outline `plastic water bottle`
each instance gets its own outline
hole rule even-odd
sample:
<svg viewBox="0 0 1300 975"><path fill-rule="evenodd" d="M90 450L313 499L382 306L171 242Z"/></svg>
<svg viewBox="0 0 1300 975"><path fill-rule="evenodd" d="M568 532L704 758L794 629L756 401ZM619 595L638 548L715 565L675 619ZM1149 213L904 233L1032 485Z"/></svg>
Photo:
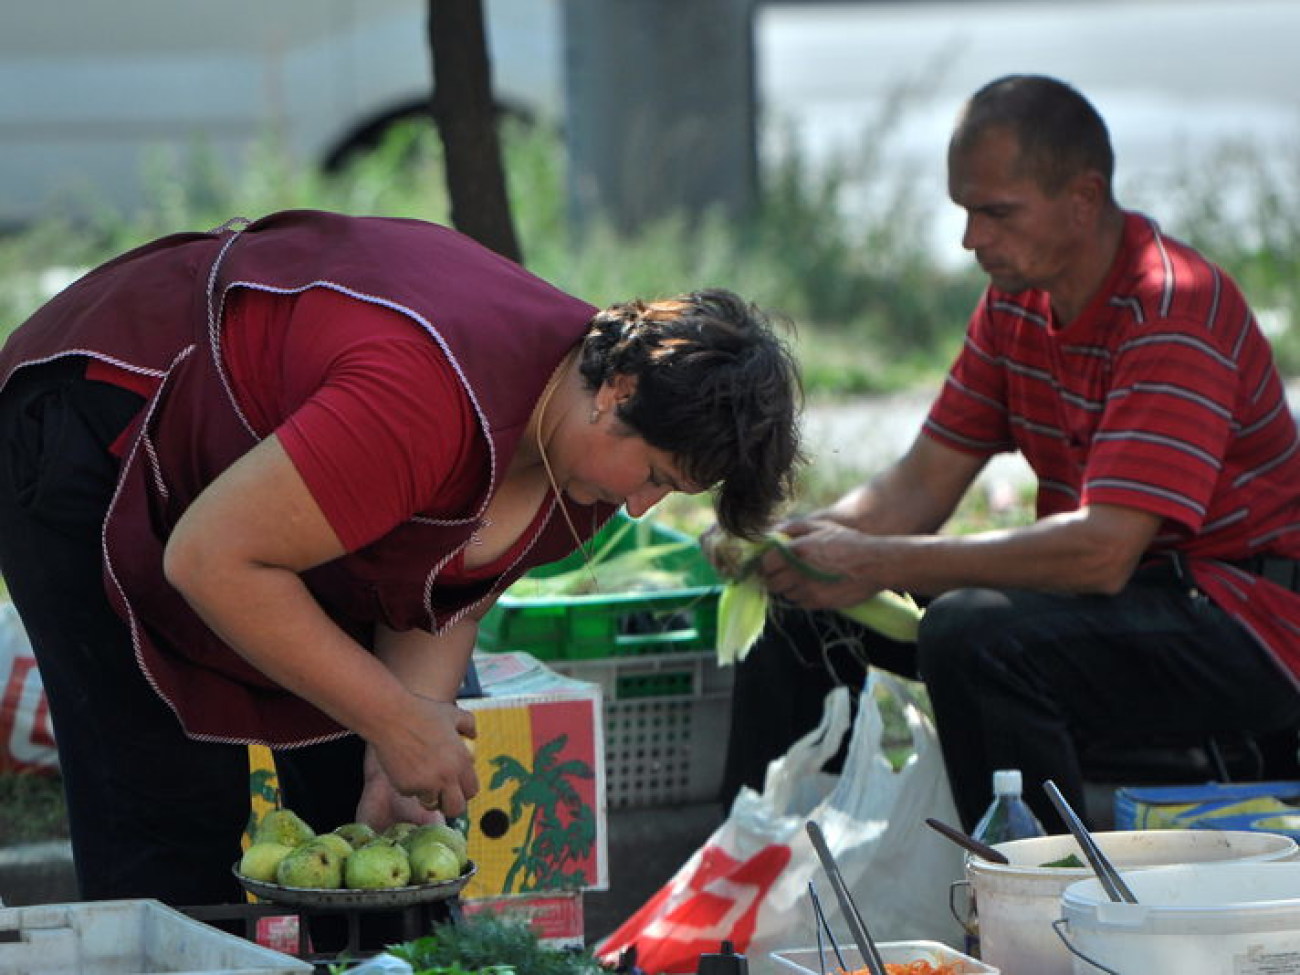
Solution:
<svg viewBox="0 0 1300 975"><path fill-rule="evenodd" d="M1045 830L1023 798L1022 772L1017 769L996 770L993 776L993 800L973 831L973 837L989 845L1015 840L1045 835Z"/></svg>
<svg viewBox="0 0 1300 975"><path fill-rule="evenodd" d="M993 800L971 834L974 838L990 845L1045 835L1046 831L1023 798L1022 772L1017 769L995 770L993 777ZM979 958L978 908L972 892L971 899L972 918L965 924L965 953Z"/></svg>

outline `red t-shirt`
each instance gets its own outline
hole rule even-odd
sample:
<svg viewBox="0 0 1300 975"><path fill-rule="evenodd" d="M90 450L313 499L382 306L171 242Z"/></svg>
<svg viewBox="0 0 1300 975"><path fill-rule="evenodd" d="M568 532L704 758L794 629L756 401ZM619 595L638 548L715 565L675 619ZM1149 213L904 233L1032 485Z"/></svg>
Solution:
<svg viewBox="0 0 1300 975"><path fill-rule="evenodd" d="M1111 504L1147 511L1165 518L1150 554L1177 550L1192 558L1198 584L1300 674L1300 649L1291 648L1300 626L1300 597L1247 574L1203 559L1240 559L1262 552L1300 559L1300 457L1296 429L1270 349L1237 287L1224 273L1188 247L1166 237L1146 218L1128 213L1124 238L1109 278L1077 320L1061 329L1053 319L1047 294L1038 291L1010 294L989 289L971 319L965 345L926 421L925 433L954 449L982 455L1019 449L1038 477L1037 512L1040 517L1093 504Z"/></svg>
<svg viewBox="0 0 1300 975"><path fill-rule="evenodd" d="M433 517L465 517L473 511L487 486L489 454L470 399L443 350L406 315L384 306L359 300L325 286L290 295L238 287L228 294L223 311L222 354L240 410L259 437L275 432L334 531L348 551L358 550L419 512ZM138 376L95 361L88 370L87 377L124 385L146 394ZM494 565L473 571L474 578L493 575ZM495 565L506 564L514 553L506 553Z"/></svg>

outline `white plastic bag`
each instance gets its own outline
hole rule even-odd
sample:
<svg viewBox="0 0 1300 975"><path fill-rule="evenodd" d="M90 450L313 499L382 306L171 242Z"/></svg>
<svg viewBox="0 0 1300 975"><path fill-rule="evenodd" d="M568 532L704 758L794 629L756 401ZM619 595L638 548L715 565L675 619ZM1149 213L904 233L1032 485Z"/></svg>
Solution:
<svg viewBox="0 0 1300 975"><path fill-rule="evenodd" d="M727 820L655 896L597 947L601 959L610 961L635 943L639 965L648 973L693 972L700 953L716 951L724 939L747 956L752 975L780 971L769 957L771 951L817 945L817 930L809 889L811 882L840 945L852 944L832 888L807 835L806 822L817 821L871 935L876 941L929 940L960 947L963 933L949 909L949 886L962 876L962 850L924 824L927 817L958 823L933 725L908 681L872 668L853 721L847 687L830 692L820 725L769 766L763 793L742 789ZM914 752L903 768L895 772L883 749L883 721L878 694L890 694L902 707ZM843 771L838 777L821 771L827 760L836 753L852 722L852 736Z"/></svg>

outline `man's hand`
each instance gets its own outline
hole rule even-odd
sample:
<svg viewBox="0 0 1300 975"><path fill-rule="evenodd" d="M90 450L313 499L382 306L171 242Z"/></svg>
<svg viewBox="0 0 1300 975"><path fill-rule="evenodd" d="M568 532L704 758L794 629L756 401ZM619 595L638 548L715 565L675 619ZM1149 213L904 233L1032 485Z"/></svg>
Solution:
<svg viewBox="0 0 1300 975"><path fill-rule="evenodd" d="M812 609L842 609L863 603L886 587L860 570L871 543L870 537L833 522L821 520L796 520L778 527L789 538L784 551L775 548L764 556L759 568L762 581L773 595L799 606Z"/></svg>

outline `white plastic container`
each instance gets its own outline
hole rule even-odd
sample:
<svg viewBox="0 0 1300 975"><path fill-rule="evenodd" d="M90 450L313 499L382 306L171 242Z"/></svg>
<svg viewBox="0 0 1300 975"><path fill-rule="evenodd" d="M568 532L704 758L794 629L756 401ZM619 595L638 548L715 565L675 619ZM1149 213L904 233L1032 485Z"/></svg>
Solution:
<svg viewBox="0 0 1300 975"><path fill-rule="evenodd" d="M1006 866L968 856L965 873L977 904L981 959L1012 975L1067 975L1072 971L1071 955L1051 925L1060 917L1060 898L1068 886L1094 874L1089 866L1060 868L1040 866L1073 855L1086 865L1086 860L1073 837L1067 834L1012 841L993 845L1011 861ZM1093 833L1104 854L1122 871L1172 864L1285 861L1300 859L1300 847L1289 837L1260 832L1204 830L1146 830Z"/></svg>
<svg viewBox="0 0 1300 975"><path fill-rule="evenodd" d="M1123 973L1176 973L1180 975L1222 975L1226 973L1266 973L1270 975L1300 975L1300 862L1189 864L1143 870L1125 878L1138 903L1112 903L1095 877L1072 884L1063 893L1061 934L1077 953L1073 960L1073 975L1092 975L1105 969Z"/></svg>
<svg viewBox="0 0 1300 975"><path fill-rule="evenodd" d="M38 972L44 975L147 975L176 971L196 975L306 975L314 970L312 964L262 946L193 919L155 900L142 899L43 905L0 909L0 975Z"/></svg>
<svg viewBox="0 0 1300 975"><path fill-rule="evenodd" d="M923 960L936 966L957 964L956 971L962 975L1000 975L999 969L957 951L939 942L925 941L878 942L877 946L883 962L899 964ZM773 952L770 956L780 968L804 975L822 975L821 960L817 947ZM847 970L851 971L865 967L858 949L841 945L840 949ZM828 972L839 972L839 962L831 948L827 947L824 952Z"/></svg>

